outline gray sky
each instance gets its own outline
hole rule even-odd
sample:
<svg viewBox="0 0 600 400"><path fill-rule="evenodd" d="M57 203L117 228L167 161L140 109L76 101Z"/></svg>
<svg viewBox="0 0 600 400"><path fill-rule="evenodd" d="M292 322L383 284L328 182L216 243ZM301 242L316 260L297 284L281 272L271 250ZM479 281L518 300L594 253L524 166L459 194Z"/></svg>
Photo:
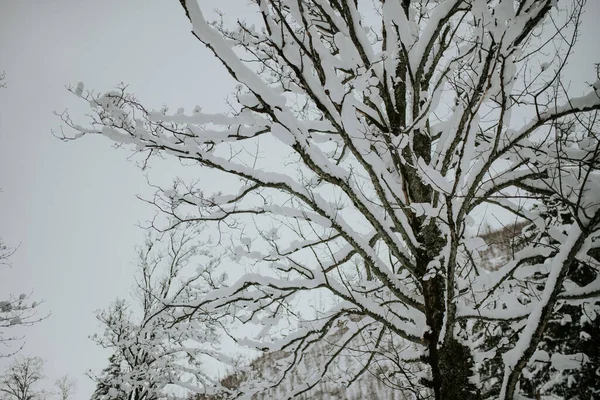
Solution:
<svg viewBox="0 0 600 400"><path fill-rule="evenodd" d="M150 217L152 211L136 199L135 194L149 193L143 173L126 159L129 153L112 149L109 140L96 137L65 143L53 137L50 130L60 127L60 120L52 114L68 107L73 116L83 116L85 105L65 90L65 85L83 81L88 89L107 90L124 81L145 104L156 107L166 104L173 108L200 105L208 112L225 110L224 99L233 88L233 83L219 63L189 32L190 28L177 0L85 0L0 0L0 71L6 71L8 88L0 91L0 206L0 236L10 243L22 245L13 259L13 269L0 271L0 294L36 291L33 296L47 300L42 309L53 313L49 319L26 330L27 340L24 354L38 355L45 359L49 383L66 373L78 380L79 388L76 399L87 399L95 387L83 374L88 369L99 370L105 366L108 354L98 349L87 337L98 329L92 311L106 306L117 296L127 296L132 282L134 246L141 242L142 234L135 224ZM584 19L582 38L569 70L574 79L593 81L593 62L600 62L599 29L600 0L589 0L589 10ZM203 10L222 9L230 18L246 16L245 0L200 0ZM170 171L157 171L153 176L167 179ZM574 88L579 92L585 87L578 83Z"/></svg>
<svg viewBox="0 0 600 400"><path fill-rule="evenodd" d="M0 234L7 242L22 245L14 257L12 269L0 271L0 293L35 291L34 297L45 299L43 310L52 312L50 319L26 330L27 342L23 353L45 358L49 383L66 372L79 380L78 398L89 398L94 385L82 374L88 369L100 370L107 361L107 353L99 350L87 336L98 330L93 311L106 306L117 296L127 296L132 282L134 246L141 242L142 234L135 224L151 216L150 209L135 198L135 193L148 193L143 173L126 159L129 153L114 150L106 139L93 137L66 144L53 137L50 130L60 127L60 120L52 113L67 108L76 116L84 116L85 104L66 91L65 85L83 81L89 89L107 90L124 81L142 99L156 108L164 104L190 107L199 104L212 113L223 108L223 100L233 87L233 83L204 47L193 36L177 1L60 1L0 0L0 71L5 70L8 88L0 91L0 204ZM209 10L217 5L206 4Z"/></svg>

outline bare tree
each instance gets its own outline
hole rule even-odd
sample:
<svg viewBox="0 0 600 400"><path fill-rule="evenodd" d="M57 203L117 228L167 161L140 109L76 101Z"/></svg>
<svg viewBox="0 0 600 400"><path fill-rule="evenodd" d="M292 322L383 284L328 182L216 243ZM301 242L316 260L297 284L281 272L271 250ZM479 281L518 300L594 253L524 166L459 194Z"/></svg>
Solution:
<svg viewBox="0 0 600 400"><path fill-rule="evenodd" d="M8 399L19 400L33 400L41 398L42 392L35 389L36 384L40 381L45 378L43 370L44 364L43 360L38 357L19 357L14 359L0 379L0 392L8 396Z"/></svg>
<svg viewBox="0 0 600 400"><path fill-rule="evenodd" d="M58 390L58 394L61 400L67 400L75 394L77 386L75 379L70 378L66 375L65 375L59 379L55 382L55 385Z"/></svg>
<svg viewBox="0 0 600 400"><path fill-rule="evenodd" d="M239 183L211 193L198 184L176 180L172 188L159 190L152 201L172 222L161 229L199 221L214 223L225 237L233 237L232 259L253 269L232 284L180 309L188 316L227 309L241 325L261 327L254 340L238 337L238 343L284 355L268 377L241 382L237 394L248 397L280 385L292 371L303 370L304 377L289 387L287 398L308 392L326 377L348 385L367 372L415 398L456 399L515 399L523 370L534 356L550 317L563 303L595 304L600 294L599 277L581 287L570 278L576 265L585 264L598 276L600 239L600 144L596 114L600 107L600 81L597 75L584 96L570 97L564 68L573 51L585 1L515 0L352 1L348 0L253 0L263 27L241 21L230 27L223 22L208 23L195 0L180 0L195 37L209 48L240 85L231 112L221 115L147 110L124 86L104 94L84 93L82 84L72 91L94 109L90 127L78 126L66 112L61 118L81 135L99 134L148 154L172 156L218 180L225 176L237 177ZM527 221L523 248L491 275L480 262L479 252L486 244L470 230L480 205L502 210L512 221ZM338 339L326 362L307 370L302 356L333 335ZM502 366L491 376L483 376L482 361L497 356ZM326 292L331 300L318 305L309 303L315 294ZM379 19L367 26L364 11L371 6ZM500 323L510 326L509 337L497 332ZM481 343L501 335L490 350ZM348 356L361 361L348 366Z"/></svg>

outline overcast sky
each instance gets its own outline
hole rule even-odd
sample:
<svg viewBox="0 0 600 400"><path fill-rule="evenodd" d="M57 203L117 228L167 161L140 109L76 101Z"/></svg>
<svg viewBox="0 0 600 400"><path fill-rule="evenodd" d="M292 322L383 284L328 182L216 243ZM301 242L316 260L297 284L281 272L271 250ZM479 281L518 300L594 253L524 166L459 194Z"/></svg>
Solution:
<svg viewBox="0 0 600 400"><path fill-rule="evenodd" d="M79 380L77 399L88 399L95 386L84 374L87 369L100 370L106 365L108 354L98 349L87 336L99 330L92 311L105 307L117 296L127 296L132 282L134 246L141 243L142 234L135 224L150 217L152 211L134 197L148 192L144 175L127 157L127 152L114 150L107 139L95 137L64 144L51 135L51 130L60 128L60 120L52 113L69 108L73 116L83 116L85 104L66 91L65 86L83 81L88 89L107 90L124 81L147 105L193 108L198 103L207 113L225 110L224 99L235 85L221 66L189 32L191 28L176 0L37 0L0 0L0 71L5 70L8 88L0 91L0 206L0 234L7 242L20 245L11 269L0 271L0 295L34 291L34 297L44 299L43 311L52 311L49 319L27 330L27 341L24 353L45 358L49 383L65 373ZM582 37L568 71L574 80L594 81L593 63L600 62L599 29L600 0L589 0L589 10L584 18ZM219 7L229 18L249 16L244 0L202 1L204 11ZM155 176L169 177L169 171L154 171ZM574 86L576 91L584 90L580 82ZM0 360L0 370L6 361Z"/></svg>

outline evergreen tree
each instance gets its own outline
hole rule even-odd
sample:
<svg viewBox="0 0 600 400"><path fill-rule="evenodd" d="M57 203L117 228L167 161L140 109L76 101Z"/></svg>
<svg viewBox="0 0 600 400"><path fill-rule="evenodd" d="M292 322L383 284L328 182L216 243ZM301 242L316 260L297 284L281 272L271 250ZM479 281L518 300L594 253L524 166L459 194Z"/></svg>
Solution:
<svg viewBox="0 0 600 400"><path fill-rule="evenodd" d="M118 354L112 354L109 358L109 365L105 368L102 371L99 375L91 377L96 381L96 388L91 397L91 400L106 400L110 399L121 400L127 400L128 398L127 394L119 387L115 383L117 379L122 373L120 362Z"/></svg>

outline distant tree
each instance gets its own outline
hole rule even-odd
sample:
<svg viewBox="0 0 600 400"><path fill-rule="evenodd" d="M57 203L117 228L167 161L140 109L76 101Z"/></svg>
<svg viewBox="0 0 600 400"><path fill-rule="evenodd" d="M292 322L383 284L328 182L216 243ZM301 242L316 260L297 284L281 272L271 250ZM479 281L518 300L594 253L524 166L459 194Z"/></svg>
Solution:
<svg viewBox="0 0 600 400"><path fill-rule="evenodd" d="M91 376L98 383L93 399L101 400L116 398L126 398L130 400L155 400L164 396L167 386L173 385L188 389L193 386L199 391L210 390L219 383L202 370L203 357L214 358L218 361L226 360L215 348L219 341L218 331L220 324L215 315L198 315L192 318L183 318L171 304L186 304L202 296L209 289L217 287L222 283L211 274L219 261L203 249L198 237L199 231L193 227L177 230L172 230L164 234L149 234L145 244L139 251L133 302L130 304L124 300L116 300L107 309L97 312L97 318L103 326L104 331L91 337L97 344L113 351L108 366L100 374Z"/></svg>
<svg viewBox="0 0 600 400"><path fill-rule="evenodd" d="M16 357L13 361L7 368L5 372L0 378L0 392L4 394L8 400L34 400L43 399L45 395L43 391L39 391L35 387L37 383L45 378L44 373L44 361L38 357Z"/></svg>
<svg viewBox="0 0 600 400"><path fill-rule="evenodd" d="M600 270L600 261L593 249L600 247L600 78L596 72L582 96L572 97L565 67L572 55L586 1L526 0L252 0L258 21L207 21L197 0L179 0L194 36L205 45L239 84L229 112L217 114L149 109L123 86L107 93L85 92L81 83L72 91L92 108L90 125L76 124L66 112L62 117L80 136L101 135L145 154L176 158L192 172L203 170L197 182L176 179L173 187L158 190L153 202L170 220L164 229L204 220L235 241L231 247L232 260L250 269L235 282L179 308L189 319L204 312L228 312L244 326L239 342L262 351L282 351L285 355L267 376L242 383L237 389L245 397L279 386L292 371L302 372L284 398L307 393L326 378L347 385L369 372L404 394L439 400L515 399L522 395L520 380L539 348L552 316L565 304L586 302L592 305L600 298L599 280L580 286L573 281L574 267L581 262ZM471 229L482 206L492 207L529 224L527 244L493 273L487 272L478 253L487 245ZM342 329L338 350L328 354L327 361L306 370L303 357ZM489 380L483 379L479 369L489 357L500 361ZM362 363L340 370L348 357L361 357ZM486 352L480 344L498 336L498 345ZM570 218L547 218L549 209L558 210ZM309 301L325 292L330 300L315 305ZM201 184L205 176L217 184L214 190ZM493 327L510 325L511 336ZM474 331L485 336L474 342ZM252 341L244 336L257 330Z"/></svg>
<svg viewBox="0 0 600 400"><path fill-rule="evenodd" d="M75 394L77 386L75 379L69 378L66 374L58 380L56 380L55 385L58 390L58 394L61 400L67 400Z"/></svg>
<svg viewBox="0 0 600 400"><path fill-rule="evenodd" d="M9 260L11 256L15 253L17 249L13 247L11 247L4 242L3 238L0 237L0 266L8 266L10 265Z"/></svg>
<svg viewBox="0 0 600 400"><path fill-rule="evenodd" d="M91 375L92 379L96 382L96 388L92 395L91 400L103 400L107 399L128 400L128 396L117 384L119 377L123 374L121 370L121 362L119 359L119 354L115 353L109 357L109 365L102 370L98 375Z"/></svg>
<svg viewBox="0 0 600 400"><path fill-rule="evenodd" d="M0 345L7 347L11 347L10 345L15 342L22 342L23 336L6 334L8 330L20 326L29 326L47 317L47 316L38 317L37 309L40 303L37 301L30 301L31 294L24 294L16 295L0 293ZM9 246L0 237L0 268L10 266L10 258L16 252L17 248ZM0 357L5 357L13 355L21 349L23 345L22 343L17 350L12 350L7 353L0 352Z"/></svg>

